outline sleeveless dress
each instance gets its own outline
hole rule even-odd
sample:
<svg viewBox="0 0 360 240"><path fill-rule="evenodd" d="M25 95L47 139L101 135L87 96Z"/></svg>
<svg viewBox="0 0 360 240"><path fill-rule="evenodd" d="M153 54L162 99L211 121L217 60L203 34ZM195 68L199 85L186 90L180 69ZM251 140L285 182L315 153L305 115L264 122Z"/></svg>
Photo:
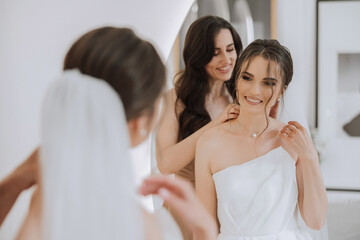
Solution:
<svg viewBox="0 0 360 240"><path fill-rule="evenodd" d="M300 228L298 224L298 210L297 205L298 191L297 187L295 162L287 152L281 146L259 157L242 164L231 166L213 174L213 178L217 194L217 212L220 225L220 233L217 240L311 240L310 236L305 229Z"/></svg>

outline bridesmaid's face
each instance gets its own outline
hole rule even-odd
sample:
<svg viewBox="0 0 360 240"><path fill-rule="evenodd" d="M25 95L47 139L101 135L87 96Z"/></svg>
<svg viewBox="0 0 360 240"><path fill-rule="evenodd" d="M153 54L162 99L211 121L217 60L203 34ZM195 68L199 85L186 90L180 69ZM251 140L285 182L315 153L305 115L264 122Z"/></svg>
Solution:
<svg viewBox="0 0 360 240"><path fill-rule="evenodd" d="M245 62L241 70L240 79L238 79L237 84L238 101L241 107L241 111L259 112L264 113L264 109L265 107L267 112L270 111L271 106L275 104L276 100L281 97L281 89L282 83L279 65L271 61L269 65L269 60L265 59L260 56L256 56L247 63Z"/></svg>
<svg viewBox="0 0 360 240"><path fill-rule="evenodd" d="M233 39L231 32L227 29L221 29L219 33L216 36L214 40L215 48L214 54L211 60L205 67L206 72L210 80L217 80L226 81L230 79L234 68L237 57Z"/></svg>

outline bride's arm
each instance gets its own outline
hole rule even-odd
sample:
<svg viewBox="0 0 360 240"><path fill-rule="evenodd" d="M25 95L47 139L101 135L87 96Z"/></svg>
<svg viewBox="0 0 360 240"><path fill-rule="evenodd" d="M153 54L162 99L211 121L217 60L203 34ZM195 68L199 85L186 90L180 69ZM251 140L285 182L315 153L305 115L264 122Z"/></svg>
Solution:
<svg viewBox="0 0 360 240"><path fill-rule="evenodd" d="M22 225L17 235L16 239L19 240L32 240L41 239L41 201L40 190L38 186L37 186L32 195L30 204L28 212Z"/></svg>
<svg viewBox="0 0 360 240"><path fill-rule="evenodd" d="M298 200L300 212L305 222L310 228L320 230L324 225L326 221L327 205L328 205L326 191L320 168L318 156L312 141L305 128L304 128L298 123L293 121L283 128L281 136L286 149L287 147L298 154L296 168L296 172L298 187Z"/></svg>
<svg viewBox="0 0 360 240"><path fill-rule="evenodd" d="M196 147L195 166L195 173L196 181L195 179L196 187L196 195L199 200L205 207L215 220L217 218L217 199L215 185L212 177L212 173L210 167L210 163L214 155L212 149L214 149L214 139L206 134L200 138L198 142ZM216 234L220 233L219 232L219 224L217 220ZM194 235L194 239L198 239L195 234Z"/></svg>
<svg viewBox="0 0 360 240"><path fill-rule="evenodd" d="M38 148L36 148L26 160L20 165L8 176L0 182L0 227L18 197L20 193L34 185L37 181L38 155Z"/></svg>
<svg viewBox="0 0 360 240"><path fill-rule="evenodd" d="M296 171L298 187L298 193L299 191L298 199L300 212L305 222L310 228L314 229L319 230L323 227L326 222L327 204L327 198L326 191L322 177L318 159L317 155L314 154L313 158L309 156L299 157L297 166Z"/></svg>
<svg viewBox="0 0 360 240"><path fill-rule="evenodd" d="M147 240L162 240L163 238L161 234L161 230L156 218L144 209L142 207L141 209L144 222L145 238Z"/></svg>

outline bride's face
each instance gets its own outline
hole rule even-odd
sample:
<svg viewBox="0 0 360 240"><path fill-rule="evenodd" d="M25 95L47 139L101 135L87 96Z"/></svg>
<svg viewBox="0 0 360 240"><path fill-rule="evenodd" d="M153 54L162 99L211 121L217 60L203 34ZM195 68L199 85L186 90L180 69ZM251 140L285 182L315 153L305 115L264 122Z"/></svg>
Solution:
<svg viewBox="0 0 360 240"><path fill-rule="evenodd" d="M255 113L264 113L265 107L267 112L271 110L270 109L281 96L282 89L282 83L279 65L274 62L270 62L266 59L260 56L256 56L249 61L251 62L245 62L242 67L240 76L237 82L237 98L239 103L241 107L241 111L247 111Z"/></svg>

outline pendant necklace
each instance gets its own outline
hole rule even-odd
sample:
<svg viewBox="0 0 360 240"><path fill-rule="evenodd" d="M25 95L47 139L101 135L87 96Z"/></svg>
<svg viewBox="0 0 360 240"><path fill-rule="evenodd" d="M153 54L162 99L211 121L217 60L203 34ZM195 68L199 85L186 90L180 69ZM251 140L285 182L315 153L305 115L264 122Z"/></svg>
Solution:
<svg viewBox="0 0 360 240"><path fill-rule="evenodd" d="M241 125L245 130L249 132L251 137L255 139L257 138L262 131L255 132L251 132L250 130L246 128L242 125Z"/></svg>
<svg viewBox="0 0 360 240"><path fill-rule="evenodd" d="M255 133L257 132L251 134L252 139L253 138L257 138L257 137L259 133Z"/></svg>

